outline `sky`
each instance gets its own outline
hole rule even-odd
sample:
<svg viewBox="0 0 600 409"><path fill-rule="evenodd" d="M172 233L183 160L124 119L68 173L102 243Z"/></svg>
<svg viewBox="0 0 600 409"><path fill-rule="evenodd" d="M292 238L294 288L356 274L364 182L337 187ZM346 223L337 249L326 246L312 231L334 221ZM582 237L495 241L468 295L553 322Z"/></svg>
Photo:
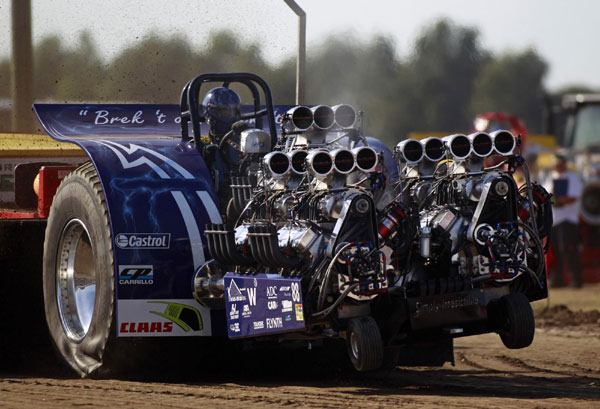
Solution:
<svg viewBox="0 0 600 409"><path fill-rule="evenodd" d="M445 17L459 25L478 28L482 46L496 54L522 51L528 48L534 48L550 65L545 84L551 91L572 84L586 85L600 89L600 0L506 0L500 1L460 0L295 0L307 12L307 50L316 47L331 33L351 33L367 39L376 34L382 34L394 40L399 58L410 54L412 45L425 27ZM117 55L122 49L142 41L151 31L167 35L177 34L185 36L195 46L201 48L207 45L210 32L215 30L230 29L241 36L243 40L261 43L265 59L275 65L284 58L295 55L297 44L297 17L283 0L154 0L134 1L112 0L31 0L32 7L34 43L49 34L60 34L66 44L76 45L79 31L90 30L103 58L109 59ZM7 57L11 52L10 7L11 0L0 0L0 57Z"/></svg>

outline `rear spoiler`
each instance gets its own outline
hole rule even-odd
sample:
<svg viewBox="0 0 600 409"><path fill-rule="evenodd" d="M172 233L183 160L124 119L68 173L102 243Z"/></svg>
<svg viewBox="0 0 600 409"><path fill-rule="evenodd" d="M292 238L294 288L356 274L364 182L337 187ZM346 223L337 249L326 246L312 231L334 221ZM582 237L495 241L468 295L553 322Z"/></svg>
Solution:
<svg viewBox="0 0 600 409"><path fill-rule="evenodd" d="M45 131L54 139L65 142L74 142L78 140L107 139L144 139L167 138L181 138L181 116L180 106L175 104L34 104L33 109ZM274 107L277 124L281 123L281 117L293 106L287 105L279 105ZM209 127L206 123L201 123L201 135L208 135ZM242 112L248 112L252 111L252 106L242 106Z"/></svg>

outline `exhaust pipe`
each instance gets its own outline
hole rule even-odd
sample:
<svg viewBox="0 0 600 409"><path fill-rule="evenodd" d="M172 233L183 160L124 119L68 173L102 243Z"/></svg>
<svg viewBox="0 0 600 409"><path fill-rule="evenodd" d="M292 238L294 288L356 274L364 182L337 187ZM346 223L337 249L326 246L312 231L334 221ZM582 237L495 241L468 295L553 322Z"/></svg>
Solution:
<svg viewBox="0 0 600 409"><path fill-rule="evenodd" d="M307 154L306 161L306 167L309 173L319 179L325 178L331 174L334 170L333 165L333 159L327 151L315 150Z"/></svg>
<svg viewBox="0 0 600 409"><path fill-rule="evenodd" d="M351 106L346 104L339 104L332 107L334 114L335 122L335 126L343 129L352 128L355 123L356 119L356 113L355 109Z"/></svg>
<svg viewBox="0 0 600 409"><path fill-rule="evenodd" d="M354 170L355 166L355 158L351 151L346 149L336 149L332 151L331 150L330 154L332 158L335 171L341 174L348 174Z"/></svg>
<svg viewBox="0 0 600 409"><path fill-rule="evenodd" d="M301 131L305 131L309 129L313 126L314 121L313 114L312 110L305 106L297 106L292 108L287 111L287 115L292 125L296 130Z"/></svg>
<svg viewBox="0 0 600 409"><path fill-rule="evenodd" d="M314 123L314 127L319 130L327 130L333 127L335 119L334 118L334 112L332 108L328 106L324 105L319 105L311 108Z"/></svg>
<svg viewBox="0 0 600 409"><path fill-rule="evenodd" d="M492 139L490 135L484 132L476 132L469 135L468 136L472 146L472 150L475 155L481 158L489 157L493 152L494 148Z"/></svg>
<svg viewBox="0 0 600 409"><path fill-rule="evenodd" d="M419 140L413 139L408 139L398 143L396 146L395 151L398 154L401 161L409 165L414 165L419 163L423 159L424 155L424 148L422 144Z"/></svg>
<svg viewBox="0 0 600 409"><path fill-rule="evenodd" d="M435 137L428 137L421 141L424 146L424 157L428 160L432 162L438 162L445 158L445 149L443 141L439 138Z"/></svg>
<svg viewBox="0 0 600 409"><path fill-rule="evenodd" d="M467 136L460 134L455 134L448 136L444 137L443 140L449 150L449 151L455 160L463 160L469 157L472 151L471 143Z"/></svg>
<svg viewBox="0 0 600 409"><path fill-rule="evenodd" d="M516 141L514 135L508 131L504 130L496 130L498 131L491 132L490 135L493 141L494 146L494 150L499 154L504 156L508 156L512 154L516 146Z"/></svg>
<svg viewBox="0 0 600 409"><path fill-rule="evenodd" d="M263 158L263 162L272 176L275 178L281 178L287 175L291 168L290 159L285 153L281 152L270 152Z"/></svg>
<svg viewBox="0 0 600 409"><path fill-rule="evenodd" d="M306 159L308 152L304 150L296 150L287 153L290 160L291 166L291 170L298 175L302 175L307 173L306 164Z"/></svg>
<svg viewBox="0 0 600 409"><path fill-rule="evenodd" d="M363 146L361 147L357 147L352 150L355 159L356 167L359 170L366 173L374 171L378 164L378 153L372 148Z"/></svg>

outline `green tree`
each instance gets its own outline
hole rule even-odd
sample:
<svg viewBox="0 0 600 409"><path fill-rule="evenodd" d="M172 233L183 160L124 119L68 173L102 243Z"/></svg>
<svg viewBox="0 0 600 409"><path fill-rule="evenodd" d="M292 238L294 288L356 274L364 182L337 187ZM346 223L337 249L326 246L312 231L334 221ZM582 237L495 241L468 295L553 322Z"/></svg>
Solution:
<svg viewBox="0 0 600 409"><path fill-rule="evenodd" d="M326 39L316 51L309 53L307 65L307 102L311 104L334 104L344 103L352 105L358 110L365 110L365 133L385 139L390 143L398 139L396 133L398 128L396 118L398 113L395 105L398 94L396 79L401 66L396 57L395 46L391 39L383 36L376 36L367 43L349 34L339 34Z"/></svg>
<svg viewBox="0 0 600 409"><path fill-rule="evenodd" d="M93 101L98 99L100 83L104 77L104 67L103 62L99 55L92 37L89 31L80 32L78 46L74 49L63 53L61 64L61 75L56 85L56 89L55 98L60 101L79 102Z"/></svg>
<svg viewBox="0 0 600 409"><path fill-rule="evenodd" d="M260 47L254 43L245 44L240 42L233 33L226 31L212 33L208 46L202 50L194 50L185 37L177 36L162 38L156 35L151 35L139 43L121 52L108 66L101 92L102 99L116 101L131 101L161 103L178 103L181 90L187 81L200 73L246 71L267 77L270 69L262 57ZM235 87L244 93L243 88Z"/></svg>
<svg viewBox="0 0 600 409"><path fill-rule="evenodd" d="M520 53L507 53L495 58L490 58L484 66L476 82L474 94L470 106L472 117L476 114L491 111L502 111L507 112L520 118L528 128L530 132L541 132L543 125L544 100L546 92L542 83L547 70L547 63L534 50L530 49Z"/></svg>
<svg viewBox="0 0 600 409"><path fill-rule="evenodd" d="M34 48L34 95L36 100L43 100L56 99L56 92L58 84L64 80L68 80L69 76L78 74L66 71L64 66L65 58L67 51L63 48L61 40L58 35L50 35L43 38Z"/></svg>
<svg viewBox="0 0 600 409"><path fill-rule="evenodd" d="M107 68L100 94L103 100L112 101L144 102L151 103L178 102L181 89L186 82L195 74L194 65L197 59L185 38L178 36L167 38L161 38L155 35L151 35L139 43L124 50L111 61Z"/></svg>
<svg viewBox="0 0 600 409"><path fill-rule="evenodd" d="M409 64L409 85L407 89L411 102L405 114L412 117L414 129L429 130L464 131L469 128L471 119L468 107L473 91L475 80L488 54L479 45L478 33L476 29L457 26L444 18L428 28L417 40L414 53Z"/></svg>
<svg viewBox="0 0 600 409"><path fill-rule="evenodd" d="M287 58L278 65L272 68L265 78L268 83L272 93L275 104L282 104L293 105L295 102L295 94L296 58Z"/></svg>

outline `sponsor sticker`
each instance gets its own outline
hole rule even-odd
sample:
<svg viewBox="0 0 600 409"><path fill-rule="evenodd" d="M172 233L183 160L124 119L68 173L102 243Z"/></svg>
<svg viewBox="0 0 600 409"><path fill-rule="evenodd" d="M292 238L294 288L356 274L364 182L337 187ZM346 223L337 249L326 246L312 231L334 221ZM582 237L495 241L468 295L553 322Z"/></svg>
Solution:
<svg viewBox="0 0 600 409"><path fill-rule="evenodd" d="M255 330L259 329L263 329L264 327L264 321L257 321L253 322L253 329Z"/></svg>
<svg viewBox="0 0 600 409"><path fill-rule="evenodd" d="M228 288L227 287L229 301L232 302L246 301L246 298L242 293L240 289L237 285L235 281L236 280L231 280L231 282Z"/></svg>
<svg viewBox="0 0 600 409"><path fill-rule="evenodd" d="M127 337L201 336L211 335L211 323L210 310L206 307L199 305L195 299L148 300L140 299L122 299L117 301L118 305L117 316L118 320L117 329L118 336Z"/></svg>
<svg viewBox="0 0 600 409"><path fill-rule="evenodd" d="M268 329L283 328L283 319L280 317L275 317L273 318L266 318L266 326Z"/></svg>
<svg viewBox="0 0 600 409"><path fill-rule="evenodd" d="M278 308L278 302L273 300L269 300L267 303L267 306L268 310L274 310Z"/></svg>
<svg viewBox="0 0 600 409"><path fill-rule="evenodd" d="M240 332L240 327L239 322L235 322L235 323L230 324L230 330L233 332Z"/></svg>
<svg viewBox="0 0 600 409"><path fill-rule="evenodd" d="M116 246L122 249L168 249L170 246L170 233L118 233L115 238Z"/></svg>
<svg viewBox="0 0 600 409"><path fill-rule="evenodd" d="M173 330L173 322L121 322L120 327L120 334L133 334L156 333L171 333Z"/></svg>
<svg viewBox="0 0 600 409"><path fill-rule="evenodd" d="M295 302L300 302L300 288L299 283L295 282L294 282L292 283L291 284L292 296L292 300Z"/></svg>
<svg viewBox="0 0 600 409"><path fill-rule="evenodd" d="M303 315L303 308L302 304L296 304L295 306L296 320L298 321L302 321L304 320Z"/></svg>
<svg viewBox="0 0 600 409"><path fill-rule="evenodd" d="M291 312L293 308L293 304L292 301L288 300L283 300L282 303L282 308L281 312L283 313L287 312Z"/></svg>
<svg viewBox="0 0 600 409"><path fill-rule="evenodd" d="M252 314L251 309L250 311L249 305L245 304L243 307L242 314L243 317L247 318L251 316Z"/></svg>
<svg viewBox="0 0 600 409"><path fill-rule="evenodd" d="M273 298L277 298L277 286L267 286L266 288L266 292L267 298L271 299Z"/></svg>
<svg viewBox="0 0 600 409"><path fill-rule="evenodd" d="M237 310L237 305L233 303L230 312L230 320L234 320L239 319L239 310Z"/></svg>
<svg viewBox="0 0 600 409"><path fill-rule="evenodd" d="M119 284L130 285L148 285L154 283L153 269L153 265L118 265L118 272Z"/></svg>
<svg viewBox="0 0 600 409"><path fill-rule="evenodd" d="M249 302L251 306L256 306L257 298L257 288L255 287L253 288L248 288L246 289L248 296Z"/></svg>

